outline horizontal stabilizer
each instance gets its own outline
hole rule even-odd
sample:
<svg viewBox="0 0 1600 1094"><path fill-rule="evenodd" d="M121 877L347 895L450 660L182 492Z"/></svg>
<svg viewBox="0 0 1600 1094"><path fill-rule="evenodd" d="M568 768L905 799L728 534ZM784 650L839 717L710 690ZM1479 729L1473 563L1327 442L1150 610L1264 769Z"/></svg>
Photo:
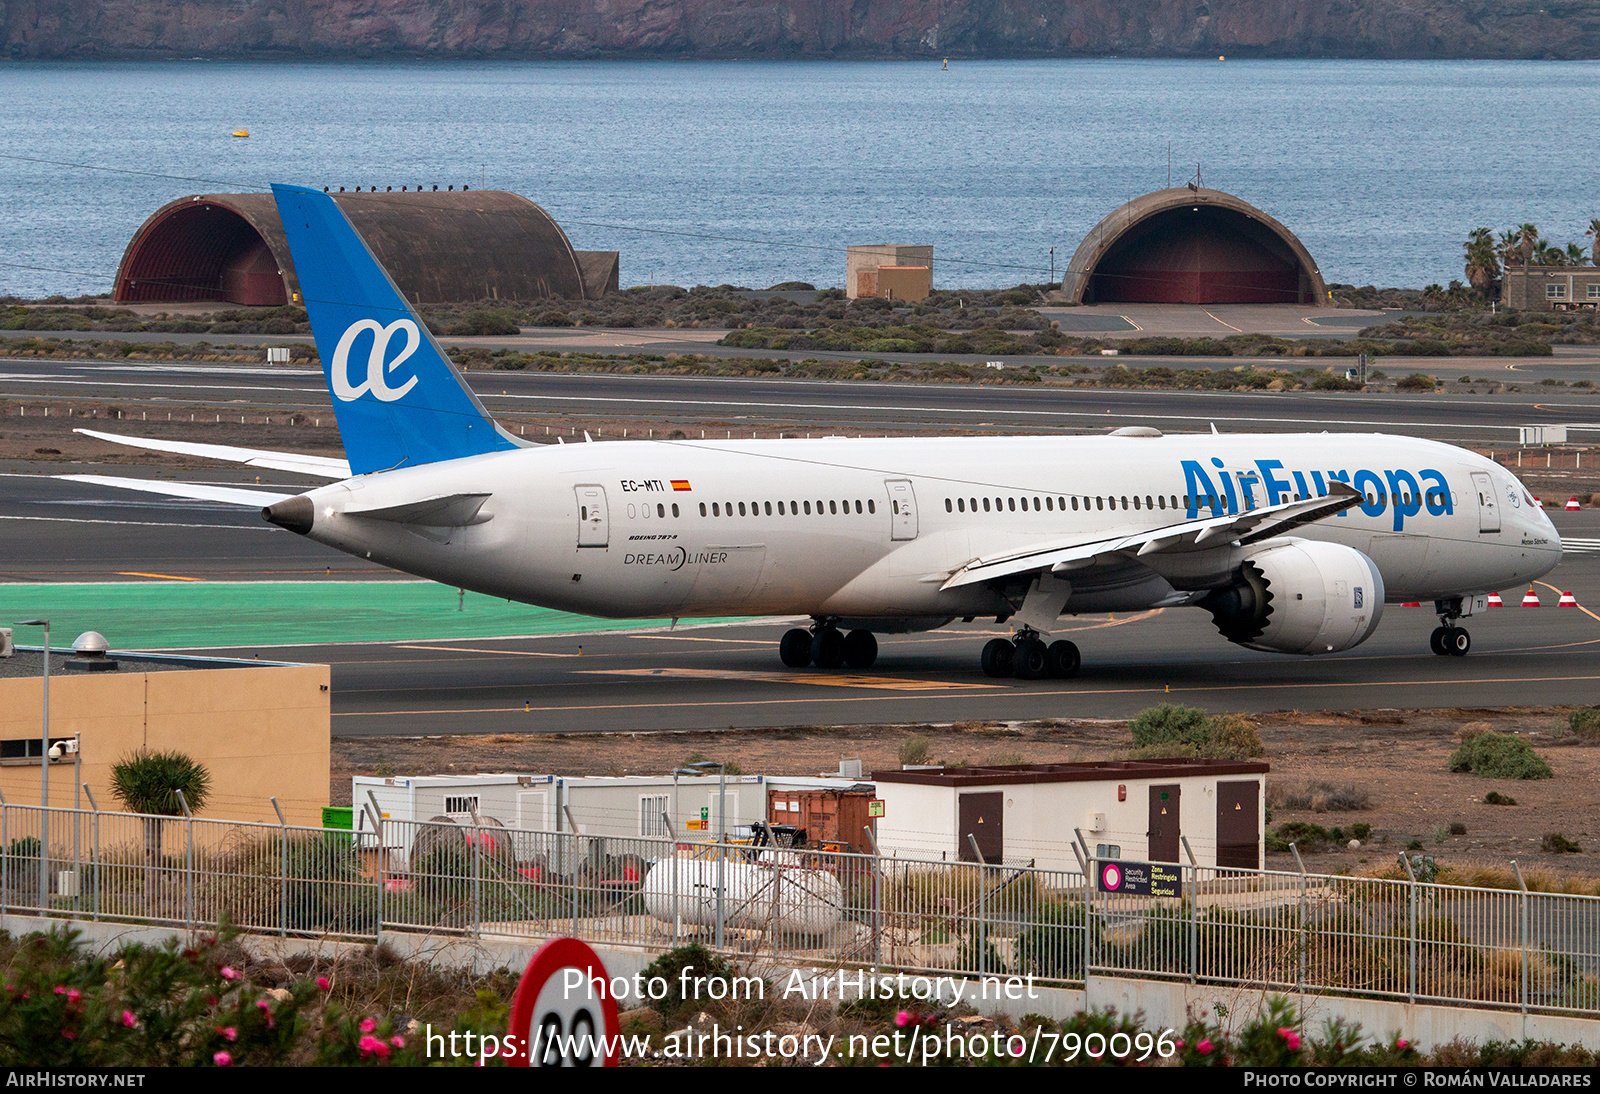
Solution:
<svg viewBox="0 0 1600 1094"><path fill-rule="evenodd" d="M263 507L296 495L217 485L94 475L61 475L54 478L102 486L163 495L172 497L254 507Z"/></svg>
<svg viewBox="0 0 1600 1094"><path fill-rule="evenodd" d="M471 493L443 495L403 504L368 509L350 508L345 510L346 515L405 524L414 524L435 527L462 527L486 522L492 518L479 512L491 493Z"/></svg>
<svg viewBox="0 0 1600 1094"><path fill-rule="evenodd" d="M1146 556L1159 553L1203 551L1235 542L1246 544L1270 538L1343 511L1362 502L1364 496L1346 483L1333 481L1327 495L1229 514L1167 525L1131 534L1065 542L1059 540L1040 544L1023 551L976 559L955 572L940 588L947 590L994 579L1042 571L1065 572L1084 569L1097 564L1101 556L1117 555Z"/></svg>
<svg viewBox="0 0 1600 1094"><path fill-rule="evenodd" d="M74 432L105 441L132 447L238 463L261 468L286 471L335 480L352 477L348 461L335 458L260 450L233 446L164 440L113 434L78 427Z"/></svg>

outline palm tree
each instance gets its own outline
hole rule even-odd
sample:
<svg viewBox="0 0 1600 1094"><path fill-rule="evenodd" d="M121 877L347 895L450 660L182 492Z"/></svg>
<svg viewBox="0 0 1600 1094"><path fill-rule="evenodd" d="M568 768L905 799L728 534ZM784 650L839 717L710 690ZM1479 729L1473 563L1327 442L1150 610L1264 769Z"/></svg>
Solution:
<svg viewBox="0 0 1600 1094"><path fill-rule="evenodd" d="M1539 231L1533 223L1524 223L1516 229L1520 254L1524 265L1528 263L1534 252L1539 241Z"/></svg>
<svg viewBox="0 0 1600 1094"><path fill-rule="evenodd" d="M207 798L211 783L211 776L205 767L181 752L152 752L143 748L117 762L112 769L112 793L131 812L145 814L146 900L154 891L154 867L161 861L163 817L184 815L183 802L187 802L190 812L199 812Z"/></svg>
<svg viewBox="0 0 1600 1094"><path fill-rule="evenodd" d="M1513 230L1501 232L1498 238L1498 249L1495 255L1505 267L1509 267L1517 263L1520 259L1520 241L1517 232Z"/></svg>
<svg viewBox="0 0 1600 1094"><path fill-rule="evenodd" d="M1567 265L1578 266L1584 265L1585 256L1583 247L1579 244L1574 242L1568 244L1565 249L1565 257Z"/></svg>
<svg viewBox="0 0 1600 1094"><path fill-rule="evenodd" d="M1495 253L1493 233L1487 227L1473 230L1464 246L1465 254L1465 275L1472 286L1487 295L1494 280L1499 277L1501 270Z"/></svg>
<svg viewBox="0 0 1600 1094"><path fill-rule="evenodd" d="M1565 252L1541 238L1535 244L1531 253L1532 264L1540 267L1562 266L1566 264Z"/></svg>
<svg viewBox="0 0 1600 1094"><path fill-rule="evenodd" d="M1600 268L1600 218L1592 218L1586 235L1594 240L1591 255L1592 264Z"/></svg>

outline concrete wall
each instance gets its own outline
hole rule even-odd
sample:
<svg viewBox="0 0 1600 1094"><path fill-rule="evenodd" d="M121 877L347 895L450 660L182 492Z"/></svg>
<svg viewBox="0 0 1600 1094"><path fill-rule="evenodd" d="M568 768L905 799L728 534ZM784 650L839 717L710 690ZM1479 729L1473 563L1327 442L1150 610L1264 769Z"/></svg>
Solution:
<svg viewBox="0 0 1600 1094"><path fill-rule="evenodd" d="M1303 1028L1314 1031L1332 1016L1360 1023L1368 1036L1387 1037L1398 1032L1426 1052L1459 1037L1474 1041L1535 1039L1600 1048L1600 1023L1590 1019L1421 1003L1308 995L1286 993L1303 1017ZM1084 989L1015 985L1018 999L996 998L1004 992L990 990L987 999L977 981L957 980L962 996L983 1013L1018 1020L1030 1012L1059 1019L1089 1008L1114 1008L1120 1013L1142 1013L1144 1027L1181 1029L1190 1012L1214 1011L1218 1001L1228 1006L1233 1029L1251 1020L1270 993L1237 987L1094 976ZM546 939L485 936L482 940L443 938L421 933L385 932L386 947L403 957L485 974L500 968L523 969ZM81 932L87 948L104 954L130 942L158 946L170 938L188 938L184 931L170 928L78 921L69 924ZM327 958L366 952L366 943L245 935L239 940L262 960L312 953ZM644 947L590 943L612 977L632 977L654 961L658 951ZM17 915L0 915L0 929L16 934L60 928L69 921ZM774 993L787 980L789 966L762 967Z"/></svg>
<svg viewBox="0 0 1600 1094"><path fill-rule="evenodd" d="M320 665L202 668L144 673L125 672L51 676L51 738L82 734L80 781L88 783L101 809L120 809L111 791L111 766L136 750L182 751L206 767L212 776L211 792L201 814L240 820L277 821L269 800L276 795L290 824L321 825L321 807L328 803L330 759L329 667ZM38 737L42 718L42 683L38 678L0 679L0 738ZM36 762L0 765L0 789L12 804L39 803L40 769ZM52 806L72 807L74 783L72 762L51 764L50 795Z"/></svg>
<svg viewBox="0 0 1600 1094"><path fill-rule="evenodd" d="M858 297L858 274L862 271L874 271L881 266L927 266L930 270L930 284L933 261L933 247L929 245L862 245L847 247L847 264L845 285L847 297L853 299ZM867 295L876 295L876 287L873 293Z"/></svg>
<svg viewBox="0 0 1600 1094"><path fill-rule="evenodd" d="M1576 305L1594 307L1600 304L1600 269L1593 267L1565 267L1513 266L1504 270L1502 297L1505 305L1516 310L1555 311L1558 305ZM1558 295L1552 296L1546 286L1554 286Z"/></svg>

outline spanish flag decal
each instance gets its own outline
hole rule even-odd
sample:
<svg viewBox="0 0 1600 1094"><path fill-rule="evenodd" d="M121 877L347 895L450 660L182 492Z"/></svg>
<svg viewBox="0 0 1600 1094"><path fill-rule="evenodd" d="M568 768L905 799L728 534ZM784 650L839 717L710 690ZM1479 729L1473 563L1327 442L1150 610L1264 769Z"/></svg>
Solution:
<svg viewBox="0 0 1600 1094"><path fill-rule="evenodd" d="M691 491L691 486L688 480L676 480L671 480L672 489L676 492L684 492Z"/></svg>

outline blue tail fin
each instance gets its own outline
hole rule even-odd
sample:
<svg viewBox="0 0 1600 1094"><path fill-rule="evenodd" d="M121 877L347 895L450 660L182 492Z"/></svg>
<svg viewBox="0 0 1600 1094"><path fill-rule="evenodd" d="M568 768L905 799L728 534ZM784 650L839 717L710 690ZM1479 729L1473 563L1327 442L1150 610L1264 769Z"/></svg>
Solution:
<svg viewBox="0 0 1600 1094"><path fill-rule="evenodd" d="M297 186L272 186L353 474L362 474L517 448L518 443L498 427L332 198L325 193Z"/></svg>

